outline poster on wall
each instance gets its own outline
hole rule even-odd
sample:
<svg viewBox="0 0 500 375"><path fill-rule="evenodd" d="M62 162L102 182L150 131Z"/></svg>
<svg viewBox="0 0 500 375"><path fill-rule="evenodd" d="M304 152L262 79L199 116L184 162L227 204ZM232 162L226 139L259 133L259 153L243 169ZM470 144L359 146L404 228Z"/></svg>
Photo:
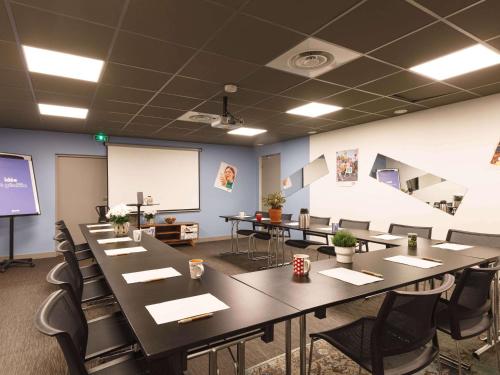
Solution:
<svg viewBox="0 0 500 375"><path fill-rule="evenodd" d="M232 192L235 183L237 172L237 168L233 165L229 164L225 162L221 162L218 171L214 184L215 187L223 190L228 192Z"/></svg>
<svg viewBox="0 0 500 375"><path fill-rule="evenodd" d="M336 164L337 168L336 179L337 183L344 186L351 186L355 184L358 180L358 149L349 150L337 151L336 156Z"/></svg>
<svg viewBox="0 0 500 375"><path fill-rule="evenodd" d="M491 164L498 166L500 166L500 141L497 146L496 150L491 161Z"/></svg>

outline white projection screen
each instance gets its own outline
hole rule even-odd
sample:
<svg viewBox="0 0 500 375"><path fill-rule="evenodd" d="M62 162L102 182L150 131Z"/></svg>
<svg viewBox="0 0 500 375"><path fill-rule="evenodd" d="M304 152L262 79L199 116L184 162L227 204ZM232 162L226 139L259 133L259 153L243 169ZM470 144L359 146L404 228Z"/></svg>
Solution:
<svg viewBox="0 0 500 375"><path fill-rule="evenodd" d="M145 146L137 145L107 144L108 156L108 199L110 207L120 203L137 203L137 192L143 192L144 197L150 195L155 203L160 204L154 208L160 211L181 211L185 210L194 211L200 209L200 200L199 159L200 149L187 149Z"/></svg>

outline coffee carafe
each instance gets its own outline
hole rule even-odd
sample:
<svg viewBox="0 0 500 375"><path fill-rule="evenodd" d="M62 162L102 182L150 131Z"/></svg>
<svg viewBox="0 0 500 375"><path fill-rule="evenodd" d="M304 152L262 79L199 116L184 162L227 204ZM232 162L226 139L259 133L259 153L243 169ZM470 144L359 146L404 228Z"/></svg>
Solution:
<svg viewBox="0 0 500 375"><path fill-rule="evenodd" d="M299 228L308 228L310 224L310 217L308 209L304 208L303 207L300 211L299 218Z"/></svg>
<svg viewBox="0 0 500 375"><path fill-rule="evenodd" d="M109 209L110 208L106 205L102 205L100 206L96 206L95 209L98 215L98 223L106 223L108 220L106 216L107 213Z"/></svg>

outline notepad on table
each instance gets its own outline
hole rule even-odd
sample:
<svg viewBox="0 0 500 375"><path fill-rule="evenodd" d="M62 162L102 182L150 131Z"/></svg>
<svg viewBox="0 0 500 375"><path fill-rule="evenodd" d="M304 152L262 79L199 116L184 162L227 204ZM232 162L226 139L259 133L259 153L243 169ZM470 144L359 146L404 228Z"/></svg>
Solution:
<svg viewBox="0 0 500 375"><path fill-rule="evenodd" d="M87 228L91 228L104 227L108 227L112 225L108 223L104 223L106 224L93 224L87 225Z"/></svg>
<svg viewBox="0 0 500 375"><path fill-rule="evenodd" d="M424 259L414 256L407 256L400 255L391 257L387 258L383 258L386 260L415 267L422 268L426 269L436 267L442 265L442 263L436 261L432 261Z"/></svg>
<svg viewBox="0 0 500 375"><path fill-rule="evenodd" d="M286 223L286 225L293 226L297 226L300 224L297 222L288 222L290 223Z"/></svg>
<svg viewBox="0 0 500 375"><path fill-rule="evenodd" d="M157 324L162 324L210 313L222 310L229 309L230 307L210 293L206 293L201 295L169 301L161 303L145 306Z"/></svg>
<svg viewBox="0 0 500 375"><path fill-rule="evenodd" d="M323 227L317 227L313 229L322 230L330 230L331 232L332 228L333 227L327 226Z"/></svg>
<svg viewBox="0 0 500 375"><path fill-rule="evenodd" d="M439 244L433 245L432 247L444 249L448 250L459 251L465 250L474 247L472 246L459 244L449 243L441 243Z"/></svg>
<svg viewBox="0 0 500 375"><path fill-rule="evenodd" d="M371 237L380 239L385 240L394 240L403 238L404 237L388 234L378 234L380 235L372 236Z"/></svg>
<svg viewBox="0 0 500 375"><path fill-rule="evenodd" d="M383 278L344 268L339 267L317 272L323 275L337 279L351 284L359 286L380 281L384 279Z"/></svg>
<svg viewBox="0 0 500 375"><path fill-rule="evenodd" d="M144 248L145 247L139 246L135 247L131 247L123 248L116 249L104 250L104 253L108 256L112 256L125 255L135 253L148 251Z"/></svg>
<svg viewBox="0 0 500 375"><path fill-rule="evenodd" d="M101 229L89 230L89 233L93 233L108 232L112 232L115 230L112 228L108 228L110 229Z"/></svg>
<svg viewBox="0 0 500 375"><path fill-rule="evenodd" d="M269 218L261 218L261 221L268 221L271 219Z"/></svg>
<svg viewBox="0 0 500 375"><path fill-rule="evenodd" d="M153 281L165 279L182 275L178 271L171 267L155 269L123 274L122 275L128 284Z"/></svg>
<svg viewBox="0 0 500 375"><path fill-rule="evenodd" d="M97 240L98 244L107 244L111 243L124 242L131 241L133 240L129 237L115 237L117 238L113 238L103 239Z"/></svg>

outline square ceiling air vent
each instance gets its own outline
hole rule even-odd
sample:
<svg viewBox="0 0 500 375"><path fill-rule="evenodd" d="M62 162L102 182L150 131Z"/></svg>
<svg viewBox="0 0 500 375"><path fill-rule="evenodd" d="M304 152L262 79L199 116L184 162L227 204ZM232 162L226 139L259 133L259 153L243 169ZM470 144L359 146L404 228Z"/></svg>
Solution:
<svg viewBox="0 0 500 375"><path fill-rule="evenodd" d="M221 116L212 114L192 111L188 111L177 119L177 120L193 122L211 124L218 121L220 117Z"/></svg>
<svg viewBox="0 0 500 375"><path fill-rule="evenodd" d="M314 38L309 38L270 62L266 66L291 73L311 78L313 78L355 59L361 56L361 54L346 48Z"/></svg>

